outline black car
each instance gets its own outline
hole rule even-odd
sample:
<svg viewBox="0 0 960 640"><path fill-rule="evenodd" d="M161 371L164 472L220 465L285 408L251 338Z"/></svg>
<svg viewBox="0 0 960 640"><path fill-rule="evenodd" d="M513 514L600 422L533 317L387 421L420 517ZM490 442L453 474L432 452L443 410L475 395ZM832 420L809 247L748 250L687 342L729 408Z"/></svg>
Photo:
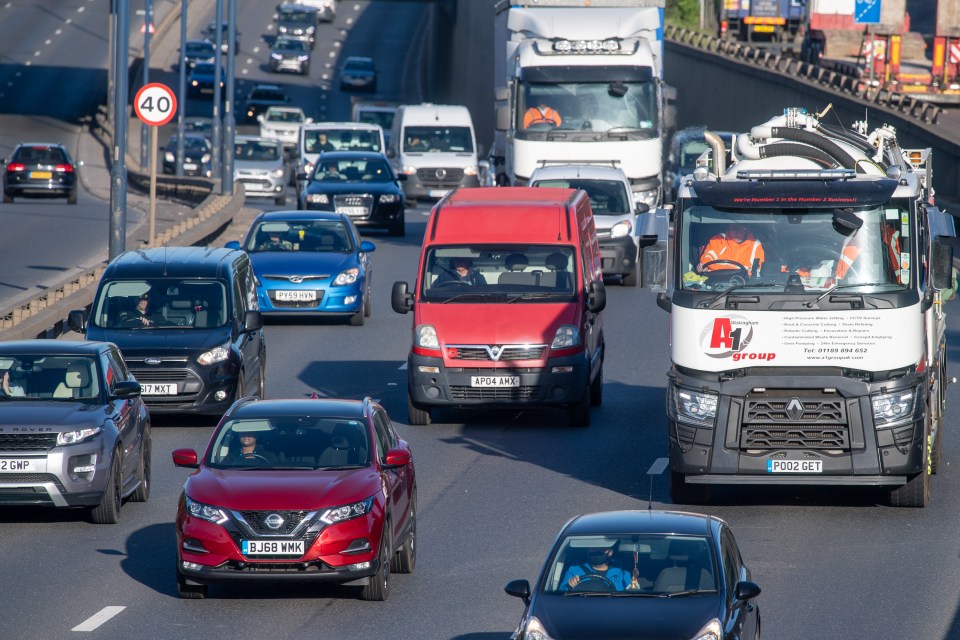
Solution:
<svg viewBox="0 0 960 640"><path fill-rule="evenodd" d="M193 97L199 97L206 94L212 96L214 93L216 78L216 64L204 62L198 63L189 71L187 79L188 96ZM220 73L221 100L225 99L226 93L223 89L226 84L226 73L225 66L221 64Z"/></svg>
<svg viewBox="0 0 960 640"><path fill-rule="evenodd" d="M12 203L15 197L26 195L34 195L66 197L69 204L76 204L78 187L77 168L81 163L75 163L63 145L58 143L21 143L15 149L11 157L3 161L6 166L3 178L3 203Z"/></svg>
<svg viewBox="0 0 960 640"><path fill-rule="evenodd" d="M284 3L277 6L276 22L278 37L284 36L306 41L311 49L315 43L315 33L318 20L317 9L294 3Z"/></svg>
<svg viewBox="0 0 960 640"><path fill-rule="evenodd" d="M527 580L515 580L507 584L504 591L523 600L526 606L514 638L521 640L548 638L602 638L606 639L669 638L692 640L760 639L760 609L754 600L760 592L742 558L733 533L725 521L712 516L678 512L646 510L605 512L578 516L568 521L559 533L533 590Z"/></svg>
<svg viewBox="0 0 960 640"><path fill-rule="evenodd" d="M217 35L217 22L210 22L205 28L202 33L203 37L211 42L215 43ZM229 50L228 29L228 22L221 22L220 27L222 33L221 38L221 52L226 54ZM235 30L235 53L240 51L240 41L241 31Z"/></svg>
<svg viewBox="0 0 960 640"><path fill-rule="evenodd" d="M276 38L271 48L269 66L271 72L292 71L305 75L309 74L310 60L310 46L306 41L284 36Z"/></svg>
<svg viewBox="0 0 960 640"><path fill-rule="evenodd" d="M357 90L375 92L377 88L377 77L378 73L373 60L368 57L351 56L346 59L340 69L340 91Z"/></svg>
<svg viewBox="0 0 960 640"><path fill-rule="evenodd" d="M72 330L84 333L88 339L110 341L119 347L141 387L144 400L151 412L221 415L235 399L251 395L262 397L265 383L266 348L254 277L248 255L242 251L201 247L159 247L124 252L111 261L103 273L88 316L85 310L70 311L67 322Z"/></svg>
<svg viewBox="0 0 960 640"><path fill-rule="evenodd" d="M278 85L270 84L256 84L247 96L244 105L246 121L251 122L256 121L258 115L265 113L272 106L279 106L288 104L290 100Z"/></svg>
<svg viewBox="0 0 960 640"><path fill-rule="evenodd" d="M39 339L0 343L0 374L4 381L0 395L0 493L3 505L28 505L87 508L92 521L99 524L117 524L123 499L144 503L149 498L151 482L151 435L149 414L140 396L140 386L127 367L116 344L104 343Z"/></svg>
<svg viewBox="0 0 960 640"><path fill-rule="evenodd" d="M217 53L214 43L207 40L189 40L185 43L184 52L184 59L188 69L193 69L199 63L215 63Z"/></svg>
<svg viewBox="0 0 960 640"><path fill-rule="evenodd" d="M185 134L184 139L183 175L194 176L211 177L212 146L208 138L199 134ZM178 135L173 135L164 150L162 161L162 172L166 174L175 174L177 165Z"/></svg>
<svg viewBox="0 0 960 640"><path fill-rule="evenodd" d="M299 180L308 180L298 200L298 209L333 211L347 215L359 227L387 228L391 235L403 236L405 232L405 198L398 182L406 176L396 176L384 154L369 152L328 152L320 155L310 176L303 173L297 176Z"/></svg>

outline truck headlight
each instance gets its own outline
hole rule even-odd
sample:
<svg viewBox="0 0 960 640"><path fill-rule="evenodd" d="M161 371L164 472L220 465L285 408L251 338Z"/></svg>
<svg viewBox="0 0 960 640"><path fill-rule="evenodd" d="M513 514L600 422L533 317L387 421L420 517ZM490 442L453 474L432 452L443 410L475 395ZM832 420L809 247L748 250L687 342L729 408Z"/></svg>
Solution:
<svg viewBox="0 0 960 640"><path fill-rule="evenodd" d="M633 191L633 195L635 203L648 205L651 209L655 208L657 203L659 192L659 188L653 188L655 189Z"/></svg>
<svg viewBox="0 0 960 640"><path fill-rule="evenodd" d="M669 417L684 423L711 428L715 425L718 398L717 394L700 392L689 389L672 386L668 406L668 413Z"/></svg>
<svg viewBox="0 0 960 640"><path fill-rule="evenodd" d="M359 274L359 268L350 268L340 273L333 281L333 286L342 286L355 283L357 281Z"/></svg>
<svg viewBox="0 0 960 640"><path fill-rule="evenodd" d="M229 348L225 345L221 345L202 354L197 358L197 362L202 365L209 365L224 361L229 357Z"/></svg>
<svg viewBox="0 0 960 640"><path fill-rule="evenodd" d="M919 401L920 387L873 396L872 401L875 428L886 428L901 425L918 419L918 414L923 404Z"/></svg>
<svg viewBox="0 0 960 640"><path fill-rule="evenodd" d="M92 438L101 432L101 426L82 429L67 432L59 433L57 437L57 445L68 445L81 443Z"/></svg>
<svg viewBox="0 0 960 640"><path fill-rule="evenodd" d="M557 330L551 345L551 349L560 349L576 347L580 344L580 338L578 328L573 325L561 325Z"/></svg>
<svg viewBox="0 0 960 640"><path fill-rule="evenodd" d="M286 171L282 168L277 168L269 172L271 176L279 178L284 176L285 172Z"/></svg>
<svg viewBox="0 0 960 640"><path fill-rule="evenodd" d="M439 340L435 328L431 325L418 325L415 329L414 344L417 346L430 349L439 349Z"/></svg>
<svg viewBox="0 0 960 640"><path fill-rule="evenodd" d="M624 220L611 227L611 238L616 238L628 236L632 230L632 225L630 221Z"/></svg>
<svg viewBox="0 0 960 640"><path fill-rule="evenodd" d="M415 175L417 172L417 168L413 166L405 166L401 168L401 172L407 175Z"/></svg>

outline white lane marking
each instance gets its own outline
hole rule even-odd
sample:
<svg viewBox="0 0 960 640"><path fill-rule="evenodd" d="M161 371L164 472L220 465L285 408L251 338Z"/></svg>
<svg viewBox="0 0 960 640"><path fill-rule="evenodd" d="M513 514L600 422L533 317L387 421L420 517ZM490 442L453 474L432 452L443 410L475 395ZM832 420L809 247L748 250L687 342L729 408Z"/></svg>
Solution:
<svg viewBox="0 0 960 640"><path fill-rule="evenodd" d="M65 20L65 24L71 24L72 22L72 18L68 18Z"/></svg>
<svg viewBox="0 0 960 640"><path fill-rule="evenodd" d="M71 631L84 632L94 631L106 622L124 610L126 606L107 606L80 624L74 627Z"/></svg>
<svg viewBox="0 0 960 640"><path fill-rule="evenodd" d="M82 13L84 10L85 12L85 7L81 6L77 8L77 12L80 13Z"/></svg>
<svg viewBox="0 0 960 640"><path fill-rule="evenodd" d="M406 370L407 368L408 363L406 361L397 369L400 370Z"/></svg>
<svg viewBox="0 0 960 640"><path fill-rule="evenodd" d="M34 57L39 57L41 54L42 53L38 50L33 53Z"/></svg>
<svg viewBox="0 0 960 640"><path fill-rule="evenodd" d="M360 4L354 4L352 8L355 11L359 11L360 9Z"/></svg>
<svg viewBox="0 0 960 640"><path fill-rule="evenodd" d="M647 475L661 475L668 466L668 458L658 458L652 463L651 467L647 470Z"/></svg>
<svg viewBox="0 0 960 640"><path fill-rule="evenodd" d="M331 58L334 58L336 56L336 52L335 51L331 51L329 54L330 59Z"/></svg>
<svg viewBox="0 0 960 640"><path fill-rule="evenodd" d="M50 45L52 41L51 39L46 39L44 43L46 45Z"/></svg>
<svg viewBox="0 0 960 640"><path fill-rule="evenodd" d="M397 383L393 382L390 382L386 384L389 386L397 386ZM0 97L2 97L2 94L0 94Z"/></svg>
<svg viewBox="0 0 960 640"><path fill-rule="evenodd" d="M59 28L55 30L55 35L61 35L62 33L62 29Z"/></svg>
<svg viewBox="0 0 960 640"><path fill-rule="evenodd" d="M12 6L12 2L7 2L4 8L10 8Z"/></svg>
<svg viewBox="0 0 960 640"><path fill-rule="evenodd" d="M325 73L323 74L322 75L322 79L325 80L326 80L330 79L330 75Z"/></svg>
<svg viewBox="0 0 960 640"><path fill-rule="evenodd" d="M350 17L346 19L346 24L350 25L353 24L354 20L352 17Z"/></svg>
<svg viewBox="0 0 960 640"><path fill-rule="evenodd" d="M338 48L341 46L341 42L339 41L334 41L333 44L334 48Z"/></svg>

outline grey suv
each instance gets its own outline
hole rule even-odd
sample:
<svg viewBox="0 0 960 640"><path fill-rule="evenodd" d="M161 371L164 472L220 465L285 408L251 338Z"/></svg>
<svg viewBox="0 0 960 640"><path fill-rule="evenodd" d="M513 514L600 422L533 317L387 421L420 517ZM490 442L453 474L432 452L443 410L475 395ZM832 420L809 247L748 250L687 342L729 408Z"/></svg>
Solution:
<svg viewBox="0 0 960 640"><path fill-rule="evenodd" d="M151 455L150 417L140 397L140 385L130 373L117 347L110 343L49 340L26 340L0 343L0 504L89 508L92 521L99 524L116 524L123 499L145 503L150 493Z"/></svg>

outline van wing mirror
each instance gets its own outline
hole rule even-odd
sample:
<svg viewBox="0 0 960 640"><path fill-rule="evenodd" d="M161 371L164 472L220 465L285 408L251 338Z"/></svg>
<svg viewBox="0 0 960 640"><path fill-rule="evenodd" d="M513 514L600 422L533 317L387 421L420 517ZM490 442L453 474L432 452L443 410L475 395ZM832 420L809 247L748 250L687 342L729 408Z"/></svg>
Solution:
<svg viewBox="0 0 960 640"><path fill-rule="evenodd" d="M590 283L588 290L587 301L587 305L590 312L594 313L598 313L604 309L606 305L606 298L605 287L601 279Z"/></svg>
<svg viewBox="0 0 960 640"><path fill-rule="evenodd" d="M405 314L412 310L414 306L414 296L409 292L407 283L402 281L396 281L393 286L391 296L391 305L394 311L401 314Z"/></svg>
<svg viewBox="0 0 960 640"><path fill-rule="evenodd" d="M244 319L244 324L243 331L250 332L257 331L263 327L263 320L262 313L258 310L250 310L246 312Z"/></svg>
<svg viewBox="0 0 960 640"><path fill-rule="evenodd" d="M494 95L495 101L507 101L510 95L509 86L501 86L494 89Z"/></svg>
<svg viewBox="0 0 960 640"><path fill-rule="evenodd" d="M85 333L86 327L86 312L83 310L71 310L68 315L67 322L69 328L73 331L79 333Z"/></svg>
<svg viewBox="0 0 960 640"><path fill-rule="evenodd" d="M501 106L496 108L496 122L495 127L497 131L507 131L510 126L510 110L509 106Z"/></svg>

